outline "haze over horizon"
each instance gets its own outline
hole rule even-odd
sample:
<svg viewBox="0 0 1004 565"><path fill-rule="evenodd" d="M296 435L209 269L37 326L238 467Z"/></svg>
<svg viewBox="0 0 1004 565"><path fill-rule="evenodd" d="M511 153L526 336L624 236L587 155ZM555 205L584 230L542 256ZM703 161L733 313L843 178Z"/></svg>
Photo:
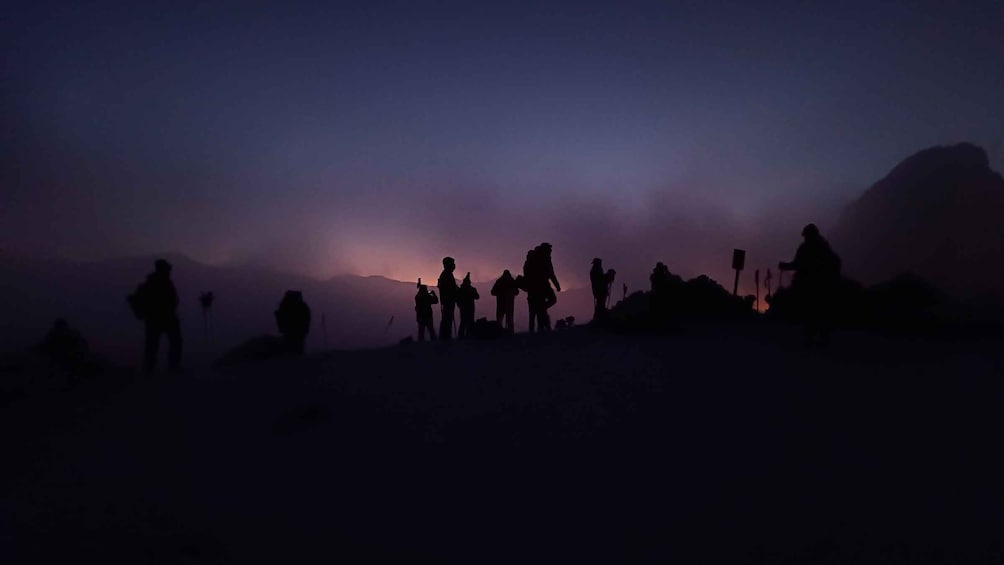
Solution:
<svg viewBox="0 0 1004 565"><path fill-rule="evenodd" d="M706 273L727 284L732 247L749 250L749 269L771 267L794 251L803 223L832 224L840 210L906 157L925 147L969 141L986 148L996 171L1004 168L1004 3L987 0L948 2L925 1L812 5L788 0L755 7L739 2L603 3L593 2L509 3L488 7L466 3L362 3L353 7L320 2L173 3L169 8L118 1L78 5L50 2L17 3L0 27L3 60L0 237L3 248L33 255L93 259L174 251L211 264L261 266L323 278L342 273L434 280L442 255L456 256L459 270L483 281L521 266L527 249L545 240L554 244L556 267L566 286L584 284L590 259L597 255L634 282L660 260L687 277Z"/></svg>

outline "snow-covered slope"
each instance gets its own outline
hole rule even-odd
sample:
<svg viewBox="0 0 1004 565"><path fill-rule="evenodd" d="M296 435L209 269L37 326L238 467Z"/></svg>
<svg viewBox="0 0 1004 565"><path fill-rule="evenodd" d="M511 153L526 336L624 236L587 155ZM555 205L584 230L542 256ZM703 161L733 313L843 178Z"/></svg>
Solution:
<svg viewBox="0 0 1004 565"><path fill-rule="evenodd" d="M584 328L545 336L329 353L167 377L144 378L113 374L66 390L56 381L7 398L0 412L0 436L6 451L0 474L0 562L54 562L153 563L299 563L414 562L460 563L569 562L788 563L995 562L1004 530L1001 441L1003 393L1000 342L942 343L901 341L862 335L840 335L829 350L799 350L797 328L754 324L686 326L678 336L607 336ZM4 383L25 377L8 364Z"/></svg>

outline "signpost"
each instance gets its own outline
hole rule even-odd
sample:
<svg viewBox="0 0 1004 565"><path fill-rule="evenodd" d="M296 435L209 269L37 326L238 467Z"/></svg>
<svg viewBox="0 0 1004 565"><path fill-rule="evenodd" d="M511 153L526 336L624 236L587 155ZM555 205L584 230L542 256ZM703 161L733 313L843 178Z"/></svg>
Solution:
<svg viewBox="0 0 1004 565"><path fill-rule="evenodd" d="M740 273L743 270L745 262L745 250L739 249L733 249L732 268L736 271L733 294L734 296L738 296L738 288Z"/></svg>

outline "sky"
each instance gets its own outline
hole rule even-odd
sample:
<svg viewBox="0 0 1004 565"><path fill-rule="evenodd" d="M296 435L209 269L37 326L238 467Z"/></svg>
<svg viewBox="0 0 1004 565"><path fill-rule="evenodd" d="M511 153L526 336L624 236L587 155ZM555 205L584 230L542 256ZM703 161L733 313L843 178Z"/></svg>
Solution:
<svg viewBox="0 0 1004 565"><path fill-rule="evenodd" d="M566 287L585 284L593 256L640 285L657 260L686 277L706 272L728 286L732 248L748 249L748 268L765 268L793 253L805 222L832 225L842 208L904 158L925 147L970 141L986 148L997 171L1004 165L1004 0L803 1L507 2L64 2L39 1L10 4L0 25L0 250L85 260L174 251L211 264L263 266L322 278L344 273L434 279L446 254L477 280L492 280L503 268L520 269L526 250L545 240L553 244L556 268Z"/></svg>

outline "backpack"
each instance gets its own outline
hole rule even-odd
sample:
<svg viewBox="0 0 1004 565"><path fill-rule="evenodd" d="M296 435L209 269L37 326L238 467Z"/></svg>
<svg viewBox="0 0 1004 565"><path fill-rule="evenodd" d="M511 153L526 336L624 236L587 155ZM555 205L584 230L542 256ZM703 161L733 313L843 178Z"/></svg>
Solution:
<svg viewBox="0 0 1004 565"><path fill-rule="evenodd" d="M145 319L149 309L148 298L149 292L148 290L148 282L144 282L138 285L134 293L127 296L127 301L136 319L141 320Z"/></svg>

